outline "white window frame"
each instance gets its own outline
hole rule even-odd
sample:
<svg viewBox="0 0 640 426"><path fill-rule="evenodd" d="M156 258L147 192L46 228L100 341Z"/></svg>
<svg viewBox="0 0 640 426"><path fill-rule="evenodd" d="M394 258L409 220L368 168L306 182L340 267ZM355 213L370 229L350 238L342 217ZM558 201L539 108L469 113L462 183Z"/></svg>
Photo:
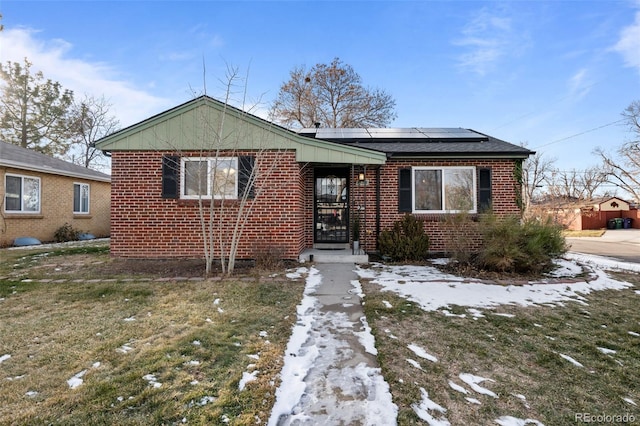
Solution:
<svg viewBox="0 0 640 426"><path fill-rule="evenodd" d="M78 182L73 182L73 213L78 215L85 214L87 215L90 214L90 184L86 183ZM87 187L87 207L86 211L82 211L82 187ZM80 210L76 212L75 205L75 189L76 185L80 187L80 198L79 202Z"/></svg>
<svg viewBox="0 0 640 426"><path fill-rule="evenodd" d="M420 214L447 213L459 213L463 212L468 213L476 213L478 203L476 167L472 166L420 166L416 167L412 167L411 172L412 208L412 212ZM448 170L467 170L471 171L473 181L472 186L473 208L470 210L447 210L443 208L447 205L446 194L446 186L445 171ZM441 201L443 209L437 210L424 210L416 209L416 171L437 170L442 172L442 176L441 189L442 197Z"/></svg>
<svg viewBox="0 0 640 426"><path fill-rule="evenodd" d="M238 199L238 186L239 164L238 157L181 157L180 178L180 198L185 199L212 199L212 180L210 174L217 162L224 161L231 161L231 165L235 170L235 175L233 195L229 196L220 194L214 194L213 199ZM185 164L189 162L195 162L198 161L207 161L207 185L206 194L187 195L185 190L186 184L186 169Z"/></svg>
<svg viewBox="0 0 640 426"><path fill-rule="evenodd" d="M5 199L3 203L5 212L11 214L40 214L41 210L42 197L41 196L42 192L42 188L41 181L40 177L27 175L22 175L6 173L4 181L4 191L5 189L4 197ZM7 177L21 178L21 192L19 196L20 198L20 210L11 210L7 209L7 204L6 200L8 195L7 190ZM38 182L37 205L37 210L25 210L25 196L24 191L25 187L24 182L25 179L29 179L34 180Z"/></svg>

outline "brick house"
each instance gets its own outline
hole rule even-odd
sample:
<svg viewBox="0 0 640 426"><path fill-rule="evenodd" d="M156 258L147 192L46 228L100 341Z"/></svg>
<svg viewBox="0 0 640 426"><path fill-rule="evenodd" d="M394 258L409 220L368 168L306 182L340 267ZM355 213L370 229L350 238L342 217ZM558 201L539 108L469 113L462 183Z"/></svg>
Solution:
<svg viewBox="0 0 640 426"><path fill-rule="evenodd" d="M108 236L110 231L110 176L102 173L73 164L12 144L0 142L0 220L0 247L11 246L17 237L32 237L44 242L54 241L54 232L66 223L78 230L90 233L98 237Z"/></svg>
<svg viewBox="0 0 640 426"><path fill-rule="evenodd" d="M360 245L367 252L375 251L378 234L408 213L424 218L433 251L445 251L450 226L445 220L452 212L463 211L475 216L490 204L499 215L520 214L518 173L521 163L532 151L468 129L304 129L294 132L210 98L204 95L101 139L96 146L112 156L111 250L113 256L147 258L203 257L202 236L198 207L201 202L207 212L212 201L217 219L232 232L232 223L240 208L249 210L243 236L238 248L238 258L255 258L258 251L270 250L290 259L298 259L307 249L349 247L353 240L353 218L360 218ZM243 207L241 199L249 200Z"/></svg>

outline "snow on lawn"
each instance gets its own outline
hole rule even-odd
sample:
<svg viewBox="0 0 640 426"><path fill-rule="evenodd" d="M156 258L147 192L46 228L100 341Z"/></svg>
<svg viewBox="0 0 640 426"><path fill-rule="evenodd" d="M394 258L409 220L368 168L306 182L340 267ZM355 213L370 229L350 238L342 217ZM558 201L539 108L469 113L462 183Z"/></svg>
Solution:
<svg viewBox="0 0 640 426"><path fill-rule="evenodd" d="M67 380L67 383L71 389L74 389L78 387L83 384L83 380L82 377L86 374L88 370L85 369L80 372L76 374L71 378Z"/></svg>
<svg viewBox="0 0 640 426"><path fill-rule="evenodd" d="M531 425L540 426L544 426L543 423L533 419L521 419L510 416L504 416L494 421L501 426L522 426Z"/></svg>
<svg viewBox="0 0 640 426"><path fill-rule="evenodd" d="M11 355L10 354L6 354L1 356L0 357L0 364L5 361L9 359L10 357L11 359Z"/></svg>
<svg viewBox="0 0 640 426"><path fill-rule="evenodd" d="M559 352L560 357L568 361L574 365L578 367L585 367L581 363L577 361L573 358L567 355L560 353Z"/></svg>
<svg viewBox="0 0 640 426"><path fill-rule="evenodd" d="M420 305L425 311L433 311L457 305L475 308L493 308L506 304L515 304L526 306L545 304L560 304L567 301L584 302L584 295L594 291L609 289L621 290L632 286L632 284L614 280L607 275L602 268L611 268L640 271L640 264L631 264L620 262L597 256L578 255L572 254L570 260L557 260L562 274L556 271L556 275L561 275L568 271L575 274L578 270L577 262L583 264L594 273L595 279L589 282L561 283L544 282L505 286L485 283L475 279L463 278L442 272L434 267L427 266L371 264L370 268L363 269L359 267L355 270L361 278L370 279L374 283L382 286L384 290L393 292Z"/></svg>
<svg viewBox="0 0 640 426"><path fill-rule="evenodd" d="M426 350L421 347L414 344L409 344L407 347L418 356L432 362L437 362L437 358L434 356L426 352Z"/></svg>
<svg viewBox="0 0 640 426"><path fill-rule="evenodd" d="M450 426L450 422L445 417L435 418L429 411L434 411L441 414L445 414L447 410L443 407L433 401L429 398L428 393L423 387L420 388L421 396L421 400L419 404L412 404L411 407L417 415L431 426Z"/></svg>
<svg viewBox="0 0 640 426"><path fill-rule="evenodd" d="M498 399L498 396L493 392L479 385L481 383L485 381L494 382L494 380L481 377L466 373L461 373L459 376L460 379L468 385L476 392L482 394L488 395Z"/></svg>

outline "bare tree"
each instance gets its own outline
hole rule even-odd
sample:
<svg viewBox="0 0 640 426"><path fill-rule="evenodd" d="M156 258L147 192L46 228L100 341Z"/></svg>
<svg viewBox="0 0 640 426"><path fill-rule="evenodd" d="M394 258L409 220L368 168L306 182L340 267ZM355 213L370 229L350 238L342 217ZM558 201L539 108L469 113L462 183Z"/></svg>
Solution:
<svg viewBox="0 0 640 426"><path fill-rule="evenodd" d="M290 73L290 79L281 86L279 94L270 111L270 116L272 120L288 127L312 127L317 123L325 127L339 128L350 127L386 127L395 117L395 100L383 90L364 87L360 75L356 73L352 67L335 58L330 64L318 64L308 70L301 66L293 69Z"/></svg>
<svg viewBox="0 0 640 426"><path fill-rule="evenodd" d="M607 174L607 181L622 190L628 193L636 202L640 202L640 100L635 100L622 113L629 128L631 135L631 139L620 146L612 153L608 152L601 148L597 148L595 152L601 159L603 163L603 169Z"/></svg>
<svg viewBox="0 0 640 426"><path fill-rule="evenodd" d="M119 122L116 117L110 114L111 105L104 97L98 98L86 94L81 101L75 101L71 108L70 120L71 142L72 147L67 156L70 161L88 168L102 168L108 166L108 160L102 153L102 151L95 148L94 142L118 130L119 128Z"/></svg>
<svg viewBox="0 0 640 426"><path fill-rule="evenodd" d="M538 152L531 156L524 162L522 170L523 192L523 201L525 213L530 207L531 203L536 197L554 169L553 166L556 160L554 159L548 159Z"/></svg>
<svg viewBox="0 0 640 426"><path fill-rule="evenodd" d="M596 192L607 179L607 174L599 167L594 166L583 170L572 169L567 171L553 169L546 180L549 195L554 198L569 200L571 199L578 200L590 200L594 198Z"/></svg>
<svg viewBox="0 0 640 426"><path fill-rule="evenodd" d="M224 88L221 112L215 111L208 107L199 108L196 113L196 134L193 148L174 150L183 157L182 167L184 191L197 199L197 212L207 275L212 273L214 263L218 258L224 275L231 275L235 269L238 250L246 237L244 232L255 206L268 188L267 182L281 167L285 151L268 143L273 137L271 124L264 121L265 128L260 128L249 118L251 107L246 106L246 85L237 68L228 66L226 79L222 81ZM249 151L246 147L246 141L251 141L252 147ZM241 92L241 100L234 99ZM241 106L236 109L232 104ZM237 89L241 84L242 90Z"/></svg>

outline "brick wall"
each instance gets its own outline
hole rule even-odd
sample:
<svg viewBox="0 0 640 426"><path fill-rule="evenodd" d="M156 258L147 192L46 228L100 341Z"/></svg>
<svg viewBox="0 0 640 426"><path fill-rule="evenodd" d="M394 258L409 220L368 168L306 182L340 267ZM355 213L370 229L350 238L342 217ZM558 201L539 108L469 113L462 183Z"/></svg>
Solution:
<svg viewBox="0 0 640 426"><path fill-rule="evenodd" d="M492 172L492 199L494 211L499 215L521 214L516 201L516 190L518 186L514 174L515 164L513 160L389 160L380 170L380 230L391 229L394 222L402 218L405 213L398 212L398 183L399 169L420 166L473 166L477 168L489 168ZM363 168L356 168L352 181L351 199L356 209L359 205L362 221L362 228L365 235L361 237L361 242L368 252L376 250L376 212L375 208L376 186L376 169L369 167L366 173L367 186L357 185L357 176L359 172L364 172ZM475 222L467 223L463 231L449 220L451 216L446 214L415 215L424 220L425 229L431 240L430 247L433 252L445 252L453 243L452 239L463 237L471 242L472 247L479 247L481 240Z"/></svg>
<svg viewBox="0 0 640 426"><path fill-rule="evenodd" d="M110 206L110 183L43 173L33 172L18 169L6 168L0 168L0 199L2 203L0 222L0 246L7 246L12 245L15 238L23 236L35 237L43 242L49 242L54 240L55 231L66 223L70 224L73 228L93 234L97 237L107 237L110 232L109 212ZM5 174L39 177L41 202L39 214L6 212L4 206ZM73 213L73 183L86 183L90 185L90 211L88 215Z"/></svg>
<svg viewBox="0 0 640 426"><path fill-rule="evenodd" d="M175 152L125 151L114 151L112 155L112 165L111 254L118 257L143 258L200 258L204 256L198 200L163 199L161 195L162 173L162 155L175 155ZM303 195L304 172L295 159L295 151L265 151L261 152L234 152L233 156L256 155L257 179L255 185L256 197L246 205L249 211L237 255L239 259L255 258L257 252L267 250L274 253L282 253L283 258L296 258L305 243L305 199ZM231 200L215 200L213 209L216 219L220 223L224 244L228 245L234 228L233 223L238 216L239 202ZM179 153L183 156L203 156L199 151ZM209 203L205 203L204 213L209 214ZM217 249L214 254L217 259L221 254Z"/></svg>

